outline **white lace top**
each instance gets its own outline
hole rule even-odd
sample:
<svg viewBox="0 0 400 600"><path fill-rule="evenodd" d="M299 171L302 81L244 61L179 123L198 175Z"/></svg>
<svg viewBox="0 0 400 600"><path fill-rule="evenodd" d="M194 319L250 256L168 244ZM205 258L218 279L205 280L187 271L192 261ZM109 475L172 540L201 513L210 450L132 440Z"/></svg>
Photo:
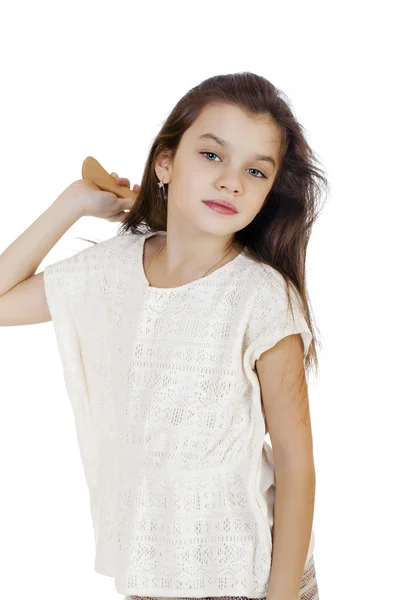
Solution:
<svg viewBox="0 0 400 600"><path fill-rule="evenodd" d="M88 486L95 541L95 571L114 578L116 590L122 594L162 597L246 596L250 598L266 598L271 562L271 533L275 488L272 448L265 441L266 432L255 362L262 353L288 334L301 333L306 356L312 336L293 293L294 322L289 311L282 276L271 267L256 262L242 254L203 278L175 288L150 287L143 268L143 241L154 233L115 236L44 268L45 289L60 354L67 391L73 409L80 452ZM315 540L312 532L307 562L312 555Z"/></svg>

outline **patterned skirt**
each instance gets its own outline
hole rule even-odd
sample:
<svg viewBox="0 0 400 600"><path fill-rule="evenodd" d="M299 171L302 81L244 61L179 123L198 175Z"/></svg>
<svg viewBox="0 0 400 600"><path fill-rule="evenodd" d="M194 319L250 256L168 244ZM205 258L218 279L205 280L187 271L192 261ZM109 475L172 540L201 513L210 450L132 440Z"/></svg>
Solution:
<svg viewBox="0 0 400 600"><path fill-rule="evenodd" d="M319 600L319 594L315 568L314 558L312 555L307 564L302 577L298 600ZM124 596L124 600L195 600L192 598L160 598L145 597L134 595ZM220 596L218 597L209 597L198 599L199 600L261 600L244 597L238 597Z"/></svg>

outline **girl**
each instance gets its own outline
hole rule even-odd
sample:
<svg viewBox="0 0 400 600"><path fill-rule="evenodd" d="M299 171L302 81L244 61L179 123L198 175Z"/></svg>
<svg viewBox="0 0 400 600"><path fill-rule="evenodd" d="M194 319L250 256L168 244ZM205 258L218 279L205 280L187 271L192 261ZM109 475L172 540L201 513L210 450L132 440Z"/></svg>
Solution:
<svg viewBox="0 0 400 600"><path fill-rule="evenodd" d="M298 123L283 96L269 81L250 72L211 77L188 92L175 106L154 141L147 158L140 190L132 206L112 194L95 191L89 182L80 182L87 195L75 193L78 216L91 215L123 221L119 234L45 268L42 279L48 313L54 324L68 392L73 406L80 450L89 490L96 548L95 571L113 577L117 591L127 598L266 598L270 600L307 600L319 598L313 557L314 539L312 528L315 487L315 474L306 378L312 362L317 367L314 333L310 319L305 280L306 250L324 177ZM264 441L269 432L272 448Z"/></svg>

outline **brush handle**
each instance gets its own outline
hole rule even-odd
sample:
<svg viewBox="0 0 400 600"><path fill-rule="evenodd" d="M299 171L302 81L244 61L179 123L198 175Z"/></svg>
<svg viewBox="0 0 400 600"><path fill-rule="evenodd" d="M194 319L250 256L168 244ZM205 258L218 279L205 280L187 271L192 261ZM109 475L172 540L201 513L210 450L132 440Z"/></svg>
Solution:
<svg viewBox="0 0 400 600"><path fill-rule="evenodd" d="M136 195L134 191L124 186L120 186L116 183L114 178L109 174L95 158L89 156L83 161L82 168L82 179L90 180L92 182L101 190L111 192L120 198L129 198L133 199Z"/></svg>

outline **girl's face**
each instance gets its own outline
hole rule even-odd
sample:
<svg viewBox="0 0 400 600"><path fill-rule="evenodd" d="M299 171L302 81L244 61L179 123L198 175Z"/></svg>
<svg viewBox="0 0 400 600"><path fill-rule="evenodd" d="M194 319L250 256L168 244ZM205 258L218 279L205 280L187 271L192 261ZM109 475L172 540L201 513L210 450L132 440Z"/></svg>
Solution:
<svg viewBox="0 0 400 600"><path fill-rule="evenodd" d="M277 173L280 144L280 131L269 117L257 118L249 118L242 109L231 105L207 105L189 129L183 135L173 163L169 162L166 157L158 156L156 171L158 178L168 184L168 229L172 220L177 227L187 227L220 236L229 236L247 226L259 212L271 188ZM229 200L237 208L238 213L226 215L216 212L202 201L207 200L223 200ZM216 135L222 143L211 138ZM258 155L271 158L265 161Z"/></svg>

